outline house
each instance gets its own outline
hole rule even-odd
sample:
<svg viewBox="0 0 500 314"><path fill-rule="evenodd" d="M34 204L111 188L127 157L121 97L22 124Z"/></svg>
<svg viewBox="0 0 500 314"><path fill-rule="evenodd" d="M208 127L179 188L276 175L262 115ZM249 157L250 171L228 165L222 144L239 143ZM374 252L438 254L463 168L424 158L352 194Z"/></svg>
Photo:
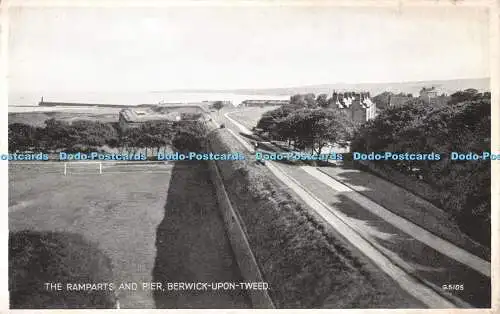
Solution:
<svg viewBox="0 0 500 314"><path fill-rule="evenodd" d="M434 98L435 100L438 96L438 90L436 89L437 88L433 86L429 88L424 87L419 91L420 99L422 100L426 103L431 103Z"/></svg>
<svg viewBox="0 0 500 314"><path fill-rule="evenodd" d="M414 98L410 96L398 95L390 95L389 97L388 106L389 108L394 107L401 107L409 102L414 99Z"/></svg>
<svg viewBox="0 0 500 314"><path fill-rule="evenodd" d="M330 105L346 111L348 112L348 116L355 122L365 122L375 117L377 112L376 108L376 104L371 100L369 92L344 92L340 93L334 92L330 101Z"/></svg>
<svg viewBox="0 0 500 314"><path fill-rule="evenodd" d="M434 105L446 105L451 98L446 94L440 90L433 86L433 87L429 88L425 88L425 87L420 90L420 98L424 103Z"/></svg>

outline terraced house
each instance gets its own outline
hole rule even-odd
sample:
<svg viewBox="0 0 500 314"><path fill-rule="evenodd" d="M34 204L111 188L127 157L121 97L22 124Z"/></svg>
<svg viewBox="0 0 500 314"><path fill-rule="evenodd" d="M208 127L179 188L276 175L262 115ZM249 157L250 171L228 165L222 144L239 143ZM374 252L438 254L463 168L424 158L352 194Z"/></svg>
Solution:
<svg viewBox="0 0 500 314"><path fill-rule="evenodd" d="M371 100L369 92L346 92L340 93L334 92L330 101L330 105L344 110L348 111L349 115L353 121L358 122L364 122L374 118L376 115L376 104Z"/></svg>

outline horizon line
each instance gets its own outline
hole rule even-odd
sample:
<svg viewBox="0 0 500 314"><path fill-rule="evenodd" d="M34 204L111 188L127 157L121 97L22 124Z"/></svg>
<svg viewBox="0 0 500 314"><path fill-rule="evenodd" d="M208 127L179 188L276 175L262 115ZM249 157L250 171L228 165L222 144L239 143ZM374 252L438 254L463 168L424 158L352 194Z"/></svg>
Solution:
<svg viewBox="0 0 500 314"><path fill-rule="evenodd" d="M388 81L376 81L348 82L320 83L316 83L300 85L277 87L243 87L222 89L218 88L180 88L160 90L151 90L148 92L161 92L172 91L195 90L207 90L220 91L243 90L254 90L277 89L290 89L301 88L314 87L324 85L351 85L374 84L372 85L381 84L393 84L416 83L433 82L448 81L471 80L484 80L486 79L491 80L491 76L487 76L483 77L467 77L444 79L430 79L422 80Z"/></svg>
<svg viewBox="0 0 500 314"><path fill-rule="evenodd" d="M486 76L484 77L468 77L444 79L411 80L399 81L367 81L348 83L350 82L320 83L315 83L300 85L277 87L246 87L224 88L206 88L202 87L178 88L155 90L130 90L124 92L136 92L157 93L168 92L191 91L216 91L221 92L234 91L257 90L289 89L309 88L313 88L321 86L336 85L370 85L393 84L418 83L433 82L458 81L471 80L491 80L491 76ZM92 91L84 90L66 90L64 91L59 91L56 93L91 93L114 92L123 92L125 91L114 90L96 90ZM13 93L21 93L25 92L32 93L42 93L48 91L34 90L30 91L24 90L8 90L6 94Z"/></svg>

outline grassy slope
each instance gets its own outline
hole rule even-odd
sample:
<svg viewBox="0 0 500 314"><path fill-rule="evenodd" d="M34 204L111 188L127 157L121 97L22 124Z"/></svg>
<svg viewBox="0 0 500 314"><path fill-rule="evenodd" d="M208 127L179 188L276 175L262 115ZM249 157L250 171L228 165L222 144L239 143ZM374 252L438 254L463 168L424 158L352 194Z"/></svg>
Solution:
<svg viewBox="0 0 500 314"><path fill-rule="evenodd" d="M245 161L230 162L221 160L219 166L231 199L245 223L249 240L264 277L269 283L271 296L279 308L371 308L417 307L421 305L406 295L402 294L392 282L357 254L352 254L352 247L342 240L309 208L296 199L281 183L273 179L271 174L267 169ZM214 151L243 151L241 146L226 130L213 133L211 139Z"/></svg>

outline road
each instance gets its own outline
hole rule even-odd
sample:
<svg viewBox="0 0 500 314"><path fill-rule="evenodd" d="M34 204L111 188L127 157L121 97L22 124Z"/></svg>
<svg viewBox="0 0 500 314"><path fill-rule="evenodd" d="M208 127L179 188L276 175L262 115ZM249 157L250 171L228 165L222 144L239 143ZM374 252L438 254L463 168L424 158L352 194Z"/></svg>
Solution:
<svg viewBox="0 0 500 314"><path fill-rule="evenodd" d="M374 182L373 175L357 171L356 189L349 187L346 178L346 173L330 172L333 167L318 168L309 166L296 166L273 162L265 162L268 169L295 192L297 196L317 212L359 250L406 291L431 308L472 307L490 307L490 264L484 256L478 256L449 241L425 229L406 218L411 216L408 212L418 215L428 214L428 221L444 222L444 218L439 216L439 211L432 211L426 208L422 209L423 200L417 200L412 203L404 201L394 204L394 200L402 200L407 196L404 190L391 187L384 192L377 190L376 197L368 198L363 190L374 188L368 184L363 188L363 182ZM231 113L227 112L219 118L240 142L247 142L246 138L238 135L239 132L246 134L251 133L244 121L231 117ZM463 285L463 290L453 291L443 289L442 285ZM250 153L254 149L248 143L244 146ZM379 185L392 186L389 182L383 180ZM397 211L405 211L402 218ZM470 247L467 242L463 246Z"/></svg>

